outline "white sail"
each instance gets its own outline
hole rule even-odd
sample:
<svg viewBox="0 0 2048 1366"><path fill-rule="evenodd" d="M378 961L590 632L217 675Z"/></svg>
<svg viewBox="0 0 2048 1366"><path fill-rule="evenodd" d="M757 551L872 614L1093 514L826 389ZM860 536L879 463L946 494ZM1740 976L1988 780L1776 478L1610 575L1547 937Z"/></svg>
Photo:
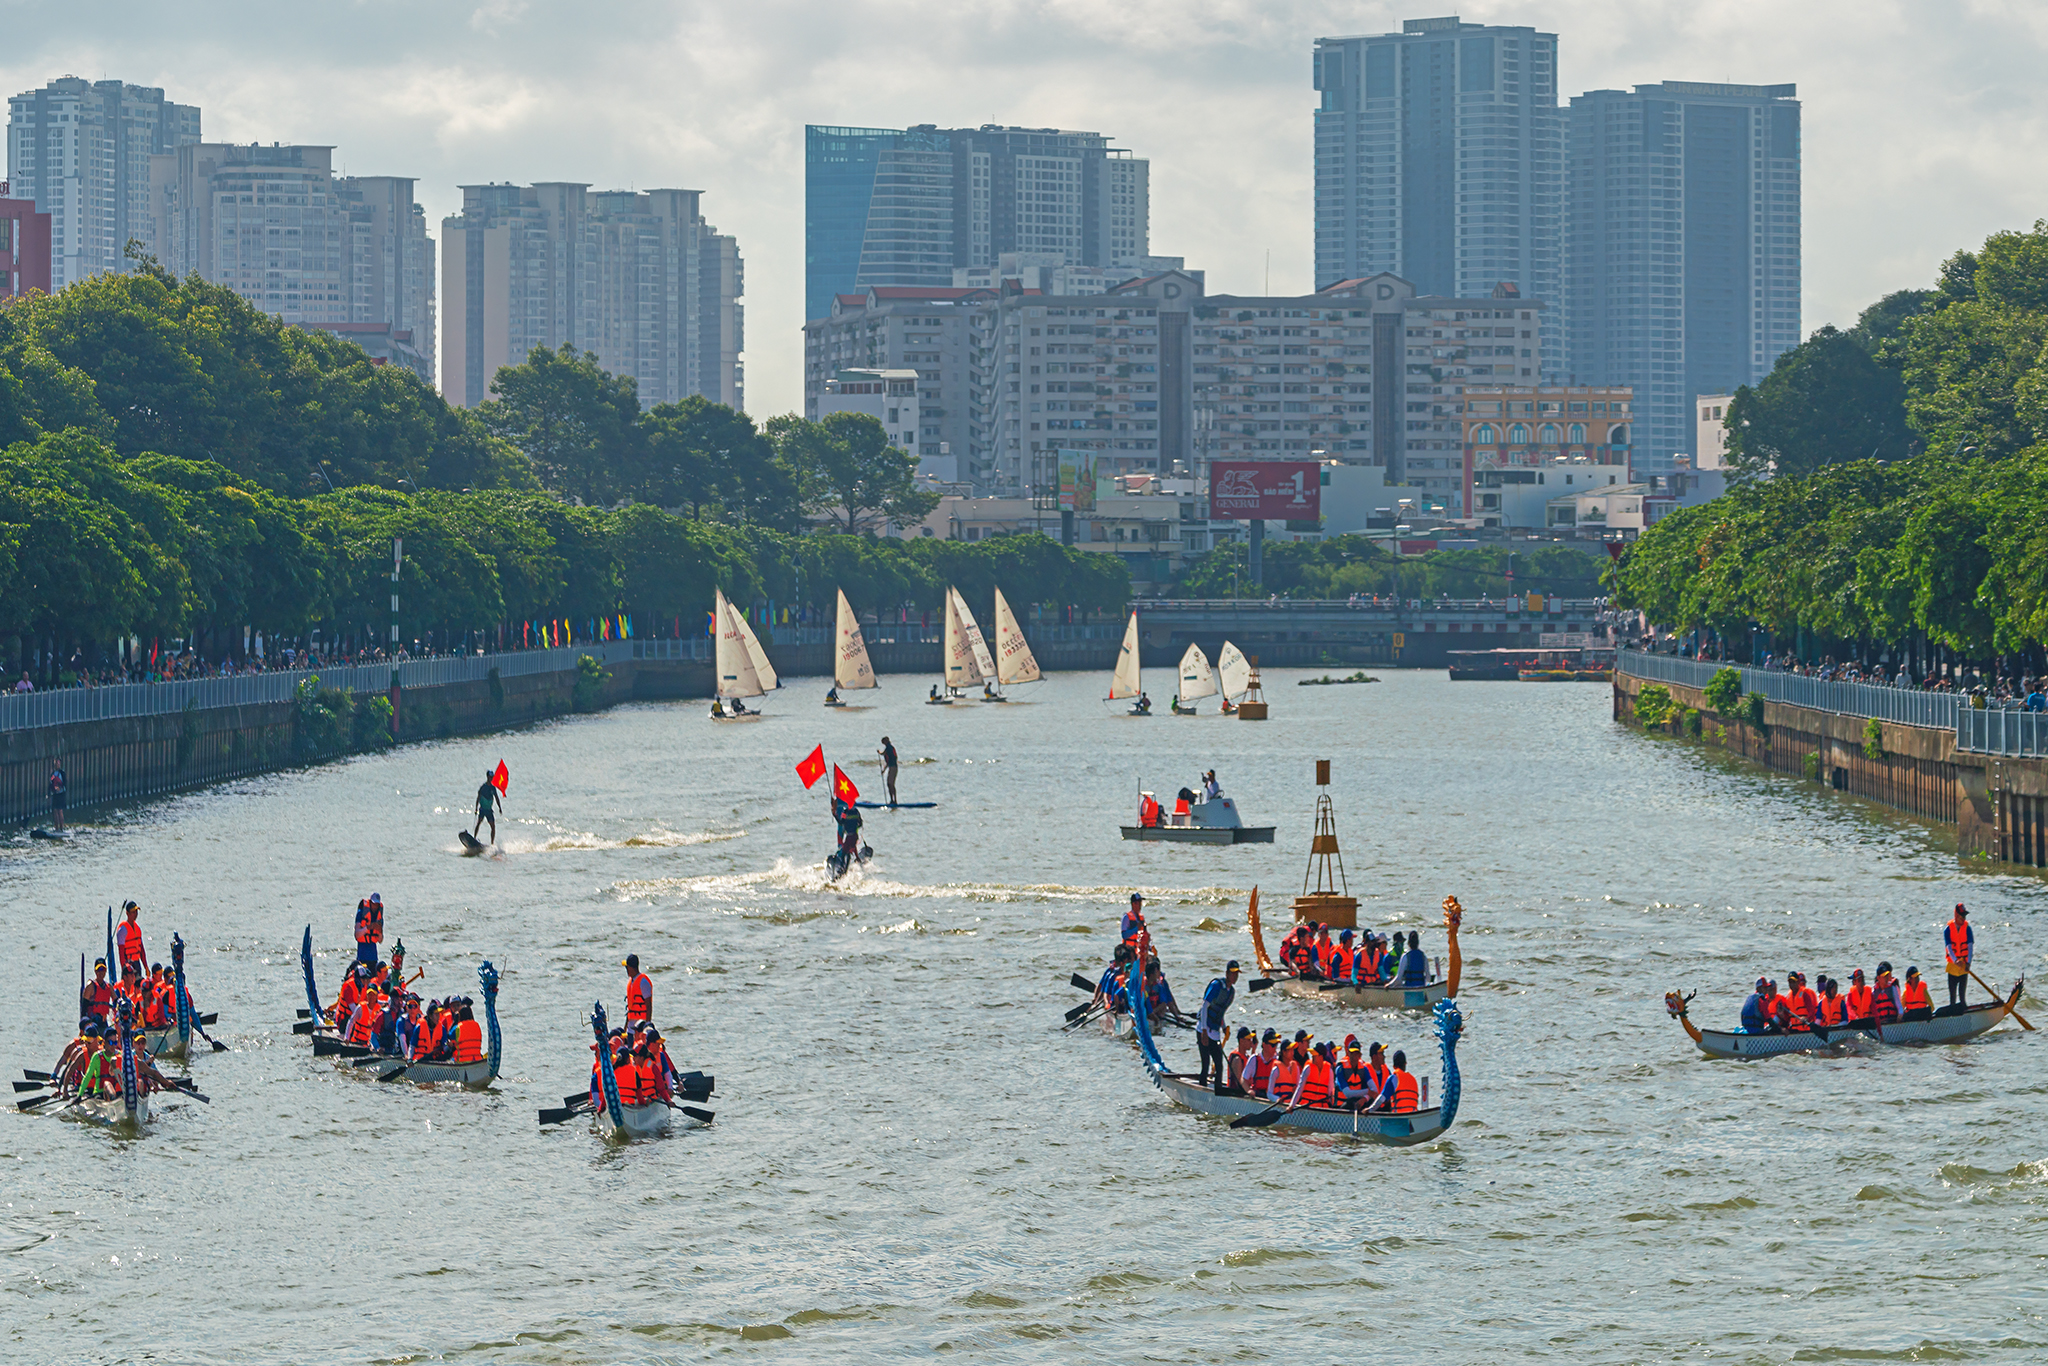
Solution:
<svg viewBox="0 0 2048 1366"><path fill-rule="evenodd" d="M1216 694L1218 690L1215 676L1207 659L1198 644L1191 643L1179 664L1179 698L1184 703Z"/></svg>
<svg viewBox="0 0 2048 1366"><path fill-rule="evenodd" d="M759 641L746 619L745 613L728 603L728 610L744 643L745 650L753 670L763 691L772 690L779 686L778 677Z"/></svg>
<svg viewBox="0 0 2048 1366"><path fill-rule="evenodd" d="M984 680L993 680L996 675L996 667L977 623L964 599L956 589L949 588L963 633L974 659L976 668Z"/></svg>
<svg viewBox="0 0 2048 1366"><path fill-rule="evenodd" d="M996 647L999 683L1005 685L1035 681L1041 678L1040 669L1012 611L998 587L995 591Z"/></svg>
<svg viewBox="0 0 2048 1366"><path fill-rule="evenodd" d="M835 684L842 689L873 689L877 684L857 618L841 589L838 593L835 668Z"/></svg>
<svg viewBox="0 0 2048 1366"><path fill-rule="evenodd" d="M1113 675L1109 698L1113 700L1136 697L1141 691L1137 612L1132 610Z"/></svg>
<svg viewBox="0 0 2048 1366"><path fill-rule="evenodd" d="M721 592L715 589L714 619L717 631L716 644L717 696L726 699L759 696L764 693L742 633L746 628Z"/></svg>
<svg viewBox="0 0 2048 1366"><path fill-rule="evenodd" d="M958 690L969 688L983 681L985 676L979 671L974 653L969 645L965 627L961 620L957 595L949 588L946 595L944 658L947 689Z"/></svg>
<svg viewBox="0 0 2048 1366"><path fill-rule="evenodd" d="M1233 698L1245 692L1250 686L1251 669L1249 661L1235 645L1225 640L1217 660L1217 670L1220 677L1220 689L1225 698Z"/></svg>

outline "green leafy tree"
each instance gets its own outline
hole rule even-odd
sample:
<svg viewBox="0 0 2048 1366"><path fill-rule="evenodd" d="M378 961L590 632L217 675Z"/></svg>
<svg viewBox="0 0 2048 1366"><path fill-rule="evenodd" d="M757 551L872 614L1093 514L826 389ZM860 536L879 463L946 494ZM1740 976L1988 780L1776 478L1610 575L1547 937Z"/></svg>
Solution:
<svg viewBox="0 0 2048 1366"><path fill-rule="evenodd" d="M770 441L745 414L695 395L676 403L655 406L643 418L648 471L641 497L694 518L756 524L778 530L795 531L802 527L803 511L797 476Z"/></svg>
<svg viewBox="0 0 2048 1366"><path fill-rule="evenodd" d="M503 367L490 384L494 398L479 406L479 415L487 431L522 453L542 485L550 491L589 506L609 506L644 489L648 481L636 381L631 376L613 375L602 369L595 356L566 343L556 351L536 346L522 365Z"/></svg>
<svg viewBox="0 0 2048 1366"><path fill-rule="evenodd" d="M1867 459L1897 460L1911 453L1915 441L1906 421L1905 386L1897 372L1880 364L1860 338L1828 326L1779 357L1771 373L1756 386L1739 386L1726 413L1729 464L1740 477L1753 478L1774 473L1797 478L1829 465Z"/></svg>
<svg viewBox="0 0 2048 1366"><path fill-rule="evenodd" d="M771 419L767 431L780 458L796 475L807 513L832 517L849 535L890 525L905 526L921 521L939 503L937 494L915 488L916 458L892 445L882 424L870 415L840 411L816 423L791 415Z"/></svg>

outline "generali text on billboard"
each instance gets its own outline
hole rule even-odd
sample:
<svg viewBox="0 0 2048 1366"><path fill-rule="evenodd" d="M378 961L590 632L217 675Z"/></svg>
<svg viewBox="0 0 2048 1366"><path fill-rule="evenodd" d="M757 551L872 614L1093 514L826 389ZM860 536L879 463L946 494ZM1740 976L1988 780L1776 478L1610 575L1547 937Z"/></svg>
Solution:
<svg viewBox="0 0 2048 1366"><path fill-rule="evenodd" d="M1210 506L1212 519L1315 520L1320 518L1320 469L1316 462L1215 462L1211 466Z"/></svg>

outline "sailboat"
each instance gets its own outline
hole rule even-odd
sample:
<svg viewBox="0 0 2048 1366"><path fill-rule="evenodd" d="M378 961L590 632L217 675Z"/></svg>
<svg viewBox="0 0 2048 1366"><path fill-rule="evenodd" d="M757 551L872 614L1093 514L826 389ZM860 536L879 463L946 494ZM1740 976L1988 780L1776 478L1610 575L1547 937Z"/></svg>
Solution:
<svg viewBox="0 0 2048 1366"><path fill-rule="evenodd" d="M837 596L836 645L834 668L834 687L827 695L826 706L842 707L847 705L836 696L840 690L874 689L878 686L857 618L843 592L839 589Z"/></svg>
<svg viewBox="0 0 2048 1366"><path fill-rule="evenodd" d="M1134 608L1131 613L1114 671L1108 700L1136 699L1129 711L1130 715L1145 716L1150 714L1150 703L1143 691L1140 674L1138 614Z"/></svg>
<svg viewBox="0 0 2048 1366"><path fill-rule="evenodd" d="M947 588L944 655L946 697L933 697L928 701L948 702L976 684L987 684L995 679L996 669L977 624L957 588Z"/></svg>
<svg viewBox="0 0 2048 1366"><path fill-rule="evenodd" d="M1000 686L1036 681L1041 678L1041 671L1014 614L998 588L995 592L996 652L996 682ZM999 693L993 693L986 700L1008 701Z"/></svg>
<svg viewBox="0 0 2048 1366"><path fill-rule="evenodd" d="M1222 710L1226 715L1236 710L1234 699L1243 695L1251 685L1252 667L1246 656L1230 641L1225 640L1218 657L1217 666L1223 703Z"/></svg>
<svg viewBox="0 0 2048 1366"><path fill-rule="evenodd" d="M720 590L715 589L714 617L717 624L716 658L717 680L712 718L733 719L750 715L738 699L760 696L779 685L775 671L743 614L726 599ZM734 704L729 713L723 704L728 700Z"/></svg>
<svg viewBox="0 0 2048 1366"><path fill-rule="evenodd" d="M1198 699L1216 694L1218 690L1215 675L1199 645L1191 643L1179 664L1179 688L1171 706L1172 714L1192 716L1198 714L1194 704Z"/></svg>

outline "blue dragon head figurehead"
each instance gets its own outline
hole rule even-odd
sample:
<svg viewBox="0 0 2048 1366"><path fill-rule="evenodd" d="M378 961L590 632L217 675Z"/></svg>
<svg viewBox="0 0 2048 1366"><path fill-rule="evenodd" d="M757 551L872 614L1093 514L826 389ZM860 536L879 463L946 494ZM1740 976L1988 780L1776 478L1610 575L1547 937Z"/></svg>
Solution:
<svg viewBox="0 0 2048 1366"><path fill-rule="evenodd" d="M502 1051L501 1031L495 1009L495 1003L500 979L498 971L488 959L479 965L478 974L483 993L489 1039L490 1077L495 1078L499 1075Z"/></svg>
<svg viewBox="0 0 2048 1366"><path fill-rule="evenodd" d="M189 1045L193 1022L185 984L184 961L185 945L178 933L174 931L171 946L175 1003L175 1015L177 1030L181 1043Z"/></svg>
<svg viewBox="0 0 2048 1366"><path fill-rule="evenodd" d="M623 1128L624 1120L611 1054L607 1016L601 1001L594 1004L591 1017L594 1033L602 1101L612 1121L615 1131Z"/></svg>
<svg viewBox="0 0 2048 1366"><path fill-rule="evenodd" d="M121 1045L122 1091L124 1105L131 1115L137 1113L139 1102L139 1087L134 1053L133 1006L126 994L116 993L115 1000Z"/></svg>
<svg viewBox="0 0 2048 1366"><path fill-rule="evenodd" d="M1440 1106L1442 1126L1447 1129L1454 1121L1461 1095L1461 1078L1456 1059L1456 1046L1463 1033L1464 1021L1455 999L1445 998L1433 1007L1434 1029L1439 1039L1443 1065L1443 1082Z"/></svg>

